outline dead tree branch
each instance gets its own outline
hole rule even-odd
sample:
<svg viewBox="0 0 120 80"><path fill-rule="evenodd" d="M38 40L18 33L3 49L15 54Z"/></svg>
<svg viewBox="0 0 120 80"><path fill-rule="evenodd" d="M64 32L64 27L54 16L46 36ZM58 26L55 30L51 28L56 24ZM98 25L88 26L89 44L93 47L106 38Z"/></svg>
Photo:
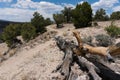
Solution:
<svg viewBox="0 0 120 80"><path fill-rule="evenodd" d="M81 38L78 33L74 31L73 33L76 38L78 42L78 45L76 45L76 44L72 42L74 41L69 41L65 39L64 39L61 37L60 36L55 38L56 40L57 45L61 51L62 50L64 53L63 62L58 66L54 72L58 72L60 73L59 77L62 77L62 79L58 78L54 79L57 80L77 80L80 75L72 71L72 67L71 69L72 64L77 63L82 71L88 73L89 79L92 80L119 80L120 76L119 74L115 73L116 72L110 69L110 68L99 62L94 59L91 59L87 57L86 57L82 55L88 53L95 54L104 56L108 56L108 49L110 48L106 47L94 47L86 44L86 45L83 44Z"/></svg>

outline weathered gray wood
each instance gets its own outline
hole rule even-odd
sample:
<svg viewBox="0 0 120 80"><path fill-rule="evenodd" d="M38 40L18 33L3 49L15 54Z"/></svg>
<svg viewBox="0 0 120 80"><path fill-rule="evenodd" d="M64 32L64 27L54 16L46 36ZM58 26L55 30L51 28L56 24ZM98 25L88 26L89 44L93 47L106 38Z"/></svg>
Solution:
<svg viewBox="0 0 120 80"><path fill-rule="evenodd" d="M65 78L63 79L68 80L70 72L70 67L73 60L72 56L73 58L72 54L73 56L73 54L72 50L70 46L69 42L66 41L60 37L58 37L56 38L58 47L62 50L65 54L64 53L63 63L57 67L56 72L57 70L60 71L61 75L65 77Z"/></svg>
<svg viewBox="0 0 120 80"><path fill-rule="evenodd" d="M60 72L60 73L65 76L66 80L69 78L70 71L70 67L73 60L72 57L72 51L69 49L68 49L64 52L66 53L65 60L64 58L62 66Z"/></svg>
<svg viewBox="0 0 120 80"><path fill-rule="evenodd" d="M78 46L73 43L70 42L72 41L67 41L61 37L56 37L56 40L57 44L60 49L61 50L65 53L64 56L62 64L57 67L56 72L58 71L62 74L60 75L65 77L61 79L64 80L77 80L79 74L77 74L71 71L71 69L72 63L76 62L80 67L80 69L88 73L90 79L93 80L118 80L120 79L120 75L116 73L112 70L101 63L100 62L96 62L95 58L94 60L93 58L92 60L86 57L79 56L75 54L73 53L75 53L73 49L77 49L75 50L79 49L76 47ZM56 80L58 80L57 78Z"/></svg>
<svg viewBox="0 0 120 80"><path fill-rule="evenodd" d="M86 59L84 57L78 56L79 64L87 68L88 72L90 75L91 77L92 75L93 80L102 80L96 72L100 72L100 71L94 64L90 62Z"/></svg>
<svg viewBox="0 0 120 80"><path fill-rule="evenodd" d="M79 65L75 62L73 66L71 66L71 68L70 75L68 80L89 80L89 75L88 77L87 73L85 73L80 69Z"/></svg>
<svg viewBox="0 0 120 80"><path fill-rule="evenodd" d="M93 63L93 64L99 68L100 72L96 72L100 75L100 78L101 76L103 80L120 80L120 74L115 73L115 71L111 70L111 69L100 62L96 61L93 59L92 59L86 58Z"/></svg>
<svg viewBox="0 0 120 80"><path fill-rule="evenodd" d="M70 73L70 68L73 60L72 55L73 54L71 50L72 49L66 48L65 52L66 54L66 55L62 63L63 64L61 64L57 67L55 71L52 72L56 72L58 71L62 74L59 76L64 76L64 80L68 80Z"/></svg>

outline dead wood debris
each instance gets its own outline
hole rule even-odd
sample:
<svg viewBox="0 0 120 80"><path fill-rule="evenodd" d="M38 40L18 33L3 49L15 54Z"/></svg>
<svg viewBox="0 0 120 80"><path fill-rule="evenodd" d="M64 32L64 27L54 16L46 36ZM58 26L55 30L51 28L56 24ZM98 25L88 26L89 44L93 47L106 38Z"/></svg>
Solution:
<svg viewBox="0 0 120 80"><path fill-rule="evenodd" d="M62 38L62 37L59 36L54 39L56 39L56 43L60 50L62 50L64 53L63 62L59 65L57 66L56 70L55 70L51 73L60 73L59 75L55 76L52 77L52 80L119 80L120 78L120 74L119 74L108 66L99 61L101 60L97 60L93 58L86 57L85 55L86 53L90 53L89 50L89 48L83 46L83 44L81 40L80 35L79 37L77 32L77 36L74 36L77 38L78 44L77 46L74 42L74 41L67 40ZM108 62L105 63L108 64ZM111 64L110 62L109 64ZM78 55L79 54L81 55ZM78 66L75 66L76 65Z"/></svg>

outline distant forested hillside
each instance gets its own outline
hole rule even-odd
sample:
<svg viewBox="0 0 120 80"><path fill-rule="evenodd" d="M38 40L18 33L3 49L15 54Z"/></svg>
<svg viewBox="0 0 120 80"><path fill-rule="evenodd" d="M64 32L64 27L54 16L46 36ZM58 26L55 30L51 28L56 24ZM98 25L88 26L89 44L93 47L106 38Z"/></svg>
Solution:
<svg viewBox="0 0 120 80"><path fill-rule="evenodd" d="M21 22L14 22L10 21L0 20L0 34L3 30L3 27L4 29L7 25L12 24L21 24Z"/></svg>

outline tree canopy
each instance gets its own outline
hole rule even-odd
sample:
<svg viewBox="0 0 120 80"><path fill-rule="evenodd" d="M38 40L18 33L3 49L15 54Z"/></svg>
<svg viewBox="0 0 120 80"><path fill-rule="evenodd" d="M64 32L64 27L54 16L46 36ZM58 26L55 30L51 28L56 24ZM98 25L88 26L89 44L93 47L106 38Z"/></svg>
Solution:
<svg viewBox="0 0 120 80"><path fill-rule="evenodd" d="M102 8L100 9L98 9L95 14L94 16L94 20L99 21L104 21L109 20L109 18L107 14L106 16L106 11Z"/></svg>
<svg viewBox="0 0 120 80"><path fill-rule="evenodd" d="M46 31L45 25L46 27L45 22L45 20L43 16L41 15L39 14L41 13L36 12L33 14L33 18L31 19L31 23L34 27L35 26L37 34L38 32L42 33Z"/></svg>
<svg viewBox="0 0 120 80"><path fill-rule="evenodd" d="M20 29L21 25L19 24L14 25L16 24L11 24L7 26L4 30L3 34L3 38L8 45L9 47L13 45L15 43L16 39L16 37L20 35L21 33L21 27Z"/></svg>
<svg viewBox="0 0 120 80"><path fill-rule="evenodd" d="M65 18L65 20L67 23L71 22L72 18L72 8L70 7L63 7L65 8L61 11Z"/></svg>
<svg viewBox="0 0 120 80"><path fill-rule="evenodd" d="M53 20L54 18L56 25L57 23L57 27L59 27L59 24L63 24L61 23L65 22L65 18L63 14L59 13L60 14L56 13L58 14L53 14Z"/></svg>
<svg viewBox="0 0 120 80"><path fill-rule="evenodd" d="M76 8L74 9L72 15L73 13L73 22L75 27L77 28L90 26L91 25L92 17L92 10L91 6L88 2L84 2L81 4L77 4Z"/></svg>
<svg viewBox="0 0 120 80"><path fill-rule="evenodd" d="M114 12L110 15L110 19L115 20L119 20L120 18L120 11L115 11L117 12Z"/></svg>
<svg viewBox="0 0 120 80"><path fill-rule="evenodd" d="M24 23L26 24L23 24L21 31L21 35L24 40L24 41L28 41L33 38L35 37L36 33L36 28L29 23Z"/></svg>

